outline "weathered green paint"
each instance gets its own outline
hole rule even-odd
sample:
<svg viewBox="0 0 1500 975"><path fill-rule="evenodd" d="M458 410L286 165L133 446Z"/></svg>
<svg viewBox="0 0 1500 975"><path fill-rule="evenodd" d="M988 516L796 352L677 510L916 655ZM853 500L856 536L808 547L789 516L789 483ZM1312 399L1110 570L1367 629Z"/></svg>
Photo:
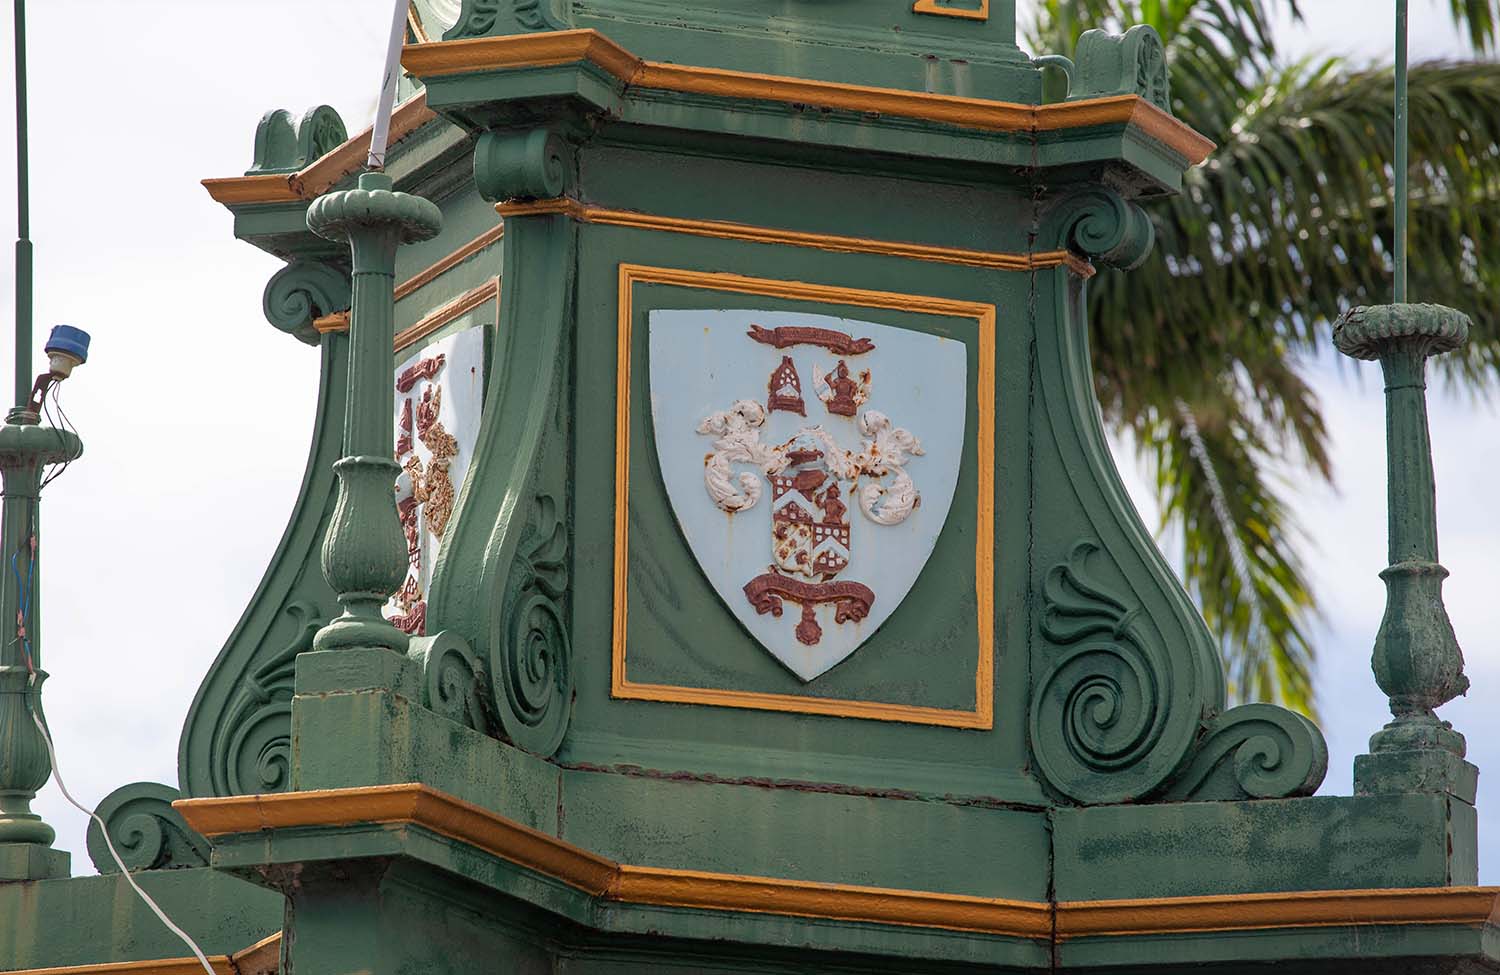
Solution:
<svg viewBox="0 0 1500 975"><path fill-rule="evenodd" d="M1036 902L1472 883L1476 874L1472 773L1430 711L1457 682L1449 658L1424 671L1386 651L1388 693L1417 703L1421 734L1362 758L1362 796L1310 798L1326 770L1327 747L1311 722L1268 704L1229 709L1216 644L1130 504L1105 442L1089 364L1084 279L1068 266L1009 271L901 256L613 226L546 212L508 217L504 236L393 304L391 288L495 227L492 202L562 197L609 210L1009 254L1058 252L1127 270L1148 254L1154 231L1143 201L1179 187L1186 159L1133 126L1097 122L1058 132L986 132L881 115L647 90L583 62L421 79L440 118L392 148L386 173L313 203L235 206L236 234L289 262L266 289L271 324L322 348L322 386L307 477L272 567L198 693L181 741L181 791L194 796L419 782L624 864ZM981 498L978 446L966 445L952 514L912 595L856 655L807 688L748 639L698 572L664 497L643 366L617 396L620 265L626 263L984 303L997 308L994 404L979 400L974 320L928 312L732 294L706 286L636 285L633 358L644 364L647 310L736 306L826 312L947 336L968 354L968 430L994 408L993 497ZM977 972L1247 970L1413 972L1493 968L1500 949L1489 930L1455 924L1078 938L1012 937L844 920L650 906L595 896L417 825L272 828L204 841L171 817L167 786L136 785L105 801L111 836L149 835L130 852L154 880L211 845L213 867L284 895L288 971L465 972L502 966L518 972ZM750 0L721 10L703 0L466 0L453 37L591 26L645 59L1037 103L1043 72L1014 47L1014 5L991 0L989 21L912 12L912 0ZM418 342L471 327L485 330L485 397L477 442L428 592L427 636L407 641L376 620L398 553L391 497L391 333L499 275L500 309L478 308ZM974 729L613 697L617 406L630 415L628 654L630 679L697 688L963 709L976 704L975 548L994 561L994 728ZM1168 80L1154 31L1085 35L1068 98L1134 93L1165 107ZM1393 390L1393 484L1421 496L1426 439L1410 393ZM262 126L259 171L293 165L303 133L274 112ZM1393 497L1393 519L1435 566L1427 508ZM313 643L339 593L359 611L350 640ZM312 321L353 301L353 337L313 335ZM397 252L403 220L435 235ZM993 505L994 538L976 538L980 503ZM257 904L229 897L217 909L253 916ZM325 582L314 553L326 533L331 573ZM353 261L322 236L354 236Z"/></svg>
<svg viewBox="0 0 1500 975"><path fill-rule="evenodd" d="M185 957L188 949L150 911L119 874L0 885L0 970L69 966L146 959ZM285 908L281 896L214 870L200 868L144 871L135 878L172 918L192 934L208 954L229 954L247 947L280 929Z"/></svg>

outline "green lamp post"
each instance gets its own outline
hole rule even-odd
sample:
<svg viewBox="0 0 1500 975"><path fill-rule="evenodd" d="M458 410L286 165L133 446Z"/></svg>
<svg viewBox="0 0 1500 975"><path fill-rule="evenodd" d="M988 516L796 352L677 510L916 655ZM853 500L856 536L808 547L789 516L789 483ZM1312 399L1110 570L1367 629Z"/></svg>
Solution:
<svg viewBox="0 0 1500 975"><path fill-rule="evenodd" d="M5 563L0 574L0 881L40 879L68 874L69 855L51 848L56 831L29 808L33 797L49 778L52 767L44 731L40 692L46 676L40 657L39 498L45 468L75 459L83 452L77 435L40 424L40 408L49 386L63 378L87 356L87 334L63 326L47 345L52 367L32 384L32 248L29 230L24 0L15 0L18 179L18 239L16 247L15 404L0 427L0 479L3 483L3 502L0 506L0 539Z"/></svg>
<svg viewBox="0 0 1500 975"><path fill-rule="evenodd" d="M1407 135L1407 0L1397 0L1396 62L1395 265L1394 304L1351 308L1334 326L1334 343L1347 356L1381 362L1385 383L1388 466L1388 567L1380 573L1387 587L1387 604L1371 657L1377 683L1388 696L1393 720L1370 739L1371 752L1356 759L1355 786L1357 794L1447 792L1473 804L1478 771L1464 760L1464 737L1436 715L1435 709L1468 690L1463 658L1442 599L1442 584L1448 573L1438 561L1435 488L1426 400L1426 358L1458 349L1467 339L1471 321L1465 313L1438 305L1407 303L1408 140Z"/></svg>

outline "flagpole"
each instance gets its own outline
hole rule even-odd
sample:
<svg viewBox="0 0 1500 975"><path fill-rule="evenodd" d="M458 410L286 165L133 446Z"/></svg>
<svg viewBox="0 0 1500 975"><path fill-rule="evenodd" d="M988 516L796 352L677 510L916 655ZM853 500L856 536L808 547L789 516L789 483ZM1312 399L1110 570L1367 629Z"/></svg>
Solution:
<svg viewBox="0 0 1500 975"><path fill-rule="evenodd" d="M371 171L382 171L384 167L391 118L400 72L400 58L406 35L407 23L410 0L396 0L389 36L385 64L367 161L367 168Z"/></svg>
<svg viewBox="0 0 1500 975"><path fill-rule="evenodd" d="M17 177L17 239L15 249L15 386L14 407L22 411L29 405L32 383L33 274L33 247L29 237L29 167L25 0L15 0L14 7L16 119L17 145L16 167Z"/></svg>
<svg viewBox="0 0 1500 975"><path fill-rule="evenodd" d="M1395 147L1394 167L1395 183L1394 302L1403 304L1407 299L1408 257L1408 174L1409 166L1408 17L1408 0L1396 0L1395 99L1394 127Z"/></svg>

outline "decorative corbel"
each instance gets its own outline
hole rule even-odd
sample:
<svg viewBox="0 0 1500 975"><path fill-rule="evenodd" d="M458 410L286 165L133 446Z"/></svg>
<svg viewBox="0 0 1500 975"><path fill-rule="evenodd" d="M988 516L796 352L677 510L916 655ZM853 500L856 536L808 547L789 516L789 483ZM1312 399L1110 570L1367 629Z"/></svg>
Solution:
<svg viewBox="0 0 1500 975"><path fill-rule="evenodd" d="M482 196L491 201L550 199L563 195L570 184L573 159L571 148L563 138L548 128L518 131L486 131L477 142L474 155L475 183Z"/></svg>
<svg viewBox="0 0 1500 975"><path fill-rule="evenodd" d="M1039 235L1044 246L1068 249L1095 263L1123 270L1130 270L1140 266L1151 252L1155 238L1154 224L1142 208L1116 190L1095 186L1063 196L1047 211L1042 220Z"/></svg>
<svg viewBox="0 0 1500 975"><path fill-rule="evenodd" d="M347 272L325 262L297 258L277 272L269 281L263 295L263 310L266 318L275 327L314 347L320 343L320 336L313 323L319 317L348 310L351 303L351 283Z"/></svg>

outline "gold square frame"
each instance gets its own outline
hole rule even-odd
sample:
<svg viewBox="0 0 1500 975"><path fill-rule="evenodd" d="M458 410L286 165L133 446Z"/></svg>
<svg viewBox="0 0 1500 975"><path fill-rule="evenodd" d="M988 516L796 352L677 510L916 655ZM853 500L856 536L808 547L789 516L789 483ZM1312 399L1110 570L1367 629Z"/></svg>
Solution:
<svg viewBox="0 0 1500 975"><path fill-rule="evenodd" d="M623 263L619 265L613 621L611 698L786 712L985 730L993 729L994 667L994 533L995 359L997 310L993 304L753 277L721 272L704 272ZM975 709L967 710L783 694L632 682L627 675L630 428L631 357L635 284L651 284L974 319L979 340L977 464L976 578L978 657L975 680Z"/></svg>

